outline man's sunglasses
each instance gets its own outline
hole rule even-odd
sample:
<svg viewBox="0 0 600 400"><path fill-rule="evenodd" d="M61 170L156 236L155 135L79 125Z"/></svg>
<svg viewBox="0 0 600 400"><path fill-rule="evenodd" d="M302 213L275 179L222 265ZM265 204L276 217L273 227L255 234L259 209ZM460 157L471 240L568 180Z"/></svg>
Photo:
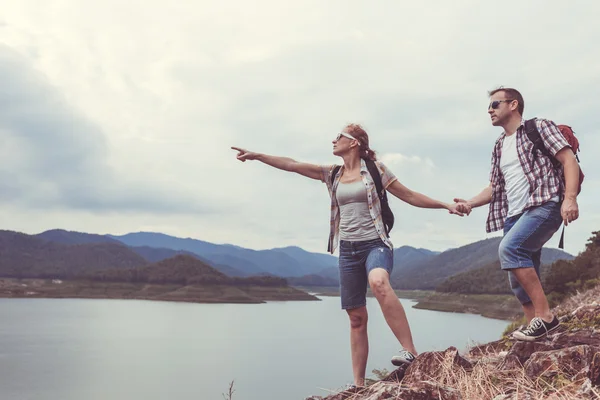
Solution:
<svg viewBox="0 0 600 400"><path fill-rule="evenodd" d="M352 140L357 140L358 145L360 146L360 142L354 137L344 132L339 132L335 140L336 142L340 140L342 136L348 138Z"/></svg>
<svg viewBox="0 0 600 400"><path fill-rule="evenodd" d="M488 105L488 111L491 107L491 109L497 109L499 106L501 102L505 102L509 103L515 100L513 99L509 100L496 100L492 102Z"/></svg>

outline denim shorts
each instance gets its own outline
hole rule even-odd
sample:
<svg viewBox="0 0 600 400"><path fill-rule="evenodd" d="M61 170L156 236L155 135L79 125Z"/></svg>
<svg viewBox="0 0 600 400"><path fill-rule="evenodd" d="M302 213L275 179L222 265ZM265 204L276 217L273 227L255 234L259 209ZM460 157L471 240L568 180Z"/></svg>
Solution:
<svg viewBox="0 0 600 400"><path fill-rule="evenodd" d="M380 239L374 239L365 241L340 241L339 271L340 283L341 303L342 309L352 309L361 307L366 305L366 294L368 282L368 275L370 271L376 268L383 268L391 275L393 267L393 251Z"/></svg>
<svg viewBox="0 0 600 400"><path fill-rule="evenodd" d="M517 299L524 305L532 301L521 286L511 270L518 268L527 268L534 267L539 278L540 274L541 254L543 245L548 241L559 228L562 222L561 211L561 202L548 201L542 205L528 209L524 213L507 218L504 225L504 236L499 247L499 255L501 268L508 271L510 286Z"/></svg>

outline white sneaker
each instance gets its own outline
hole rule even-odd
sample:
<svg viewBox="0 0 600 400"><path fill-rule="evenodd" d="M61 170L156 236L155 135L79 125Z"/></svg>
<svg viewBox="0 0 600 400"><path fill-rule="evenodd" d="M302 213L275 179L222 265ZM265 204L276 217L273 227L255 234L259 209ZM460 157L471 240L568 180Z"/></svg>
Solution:
<svg viewBox="0 0 600 400"><path fill-rule="evenodd" d="M404 365L406 364L410 364L414 361L416 357L410 352L406 350L401 350L398 355L392 357L391 361L393 365L398 366Z"/></svg>

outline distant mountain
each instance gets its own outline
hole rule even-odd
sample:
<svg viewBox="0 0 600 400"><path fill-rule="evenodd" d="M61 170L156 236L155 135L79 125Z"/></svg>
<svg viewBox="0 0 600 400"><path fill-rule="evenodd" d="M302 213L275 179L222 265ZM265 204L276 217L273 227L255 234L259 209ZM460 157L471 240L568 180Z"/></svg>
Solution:
<svg viewBox="0 0 600 400"><path fill-rule="evenodd" d="M401 274L392 274L392 286L397 289L434 289L448 278L456 274L481 268L498 261L498 248L502 238L498 237L480 241L464 246L446 251L434 256L412 264L407 268L403 268ZM542 252L542 264L550 264L558 259L571 260L574 256L557 249L545 248Z"/></svg>
<svg viewBox="0 0 600 400"><path fill-rule="evenodd" d="M333 266L337 267L338 263L338 258L329 254L315 253L309 252L299 247L295 246L288 246L290 247L278 248L271 249L274 251L279 251L284 253L292 257L302 264L312 265L316 268L321 269L326 268L330 268Z"/></svg>
<svg viewBox="0 0 600 400"><path fill-rule="evenodd" d="M290 285L299 287L304 286L313 287L317 286L322 287L334 287L339 285L339 279L335 278L330 278L314 274L297 277L285 278Z"/></svg>
<svg viewBox="0 0 600 400"><path fill-rule="evenodd" d="M476 294L512 294L506 271L501 270L499 261L495 261L485 266L453 275L436 287L436 291L443 292L469 293Z"/></svg>
<svg viewBox="0 0 600 400"><path fill-rule="evenodd" d="M66 277L86 271L90 271L111 268L123 269L139 267L147 264L146 260L121 243L89 243L68 245L48 241L39 237L10 231L0 231L0 276L21 278L30 277Z"/></svg>
<svg viewBox="0 0 600 400"><path fill-rule="evenodd" d="M252 250L228 244L220 245L189 238L178 238L160 233L144 232L138 232L119 236L111 235L108 236L130 246L144 246L168 248L176 250L185 250L199 255L216 265L226 265L238 270L245 275L260 275L269 274L282 277L297 277L310 274L317 274L325 268L337 266L337 258L326 254L313 253L307 252L297 247L289 247L264 250Z"/></svg>
<svg viewBox="0 0 600 400"><path fill-rule="evenodd" d="M200 240L189 238L179 238L160 233L146 232L139 232L135 233L130 233L123 235L106 235L106 236L119 241L129 246L139 247L144 246L159 248L165 248L177 250L185 250L200 255L216 252L219 252L222 246Z"/></svg>
<svg viewBox="0 0 600 400"><path fill-rule="evenodd" d="M145 246L127 246L132 250L141 256L147 261L152 263L161 261L182 254L193 256L222 272L230 276L245 276L245 273L224 263L213 263L206 259L195 253L184 250L174 250L169 248L165 248ZM127 245L122 242L107 235L92 234L55 229L40 233L34 236L53 242L62 244L103 243L113 243L121 245Z"/></svg>
<svg viewBox="0 0 600 400"><path fill-rule="evenodd" d="M391 278L392 282L397 279L401 279L405 270L409 270L418 264L434 257L440 253L425 249L408 246L402 246L394 250L394 267L392 271Z"/></svg>
<svg viewBox="0 0 600 400"><path fill-rule="evenodd" d="M401 246L401 247L394 249L394 264L402 265L411 263L433 257L441 253L421 248L416 248L409 246Z"/></svg>
<svg viewBox="0 0 600 400"><path fill-rule="evenodd" d="M286 280L282 278L269 276L265 277L250 277L242 278L230 277L218 271L209 265L190 255L179 255L148 265L131 269L108 269L89 272L84 277L105 282L117 282L184 285L199 285L203 286L210 285L242 286L246 285L267 286L288 286Z"/></svg>
<svg viewBox="0 0 600 400"><path fill-rule="evenodd" d="M157 262L180 255L187 255L195 257L204 262L210 264L210 263L203 259L199 256L194 253L189 252L181 250L176 250L164 248L157 248L146 246L129 246L130 249L141 256L149 262L153 263ZM123 245L121 242L115 241L120 244Z"/></svg>
<svg viewBox="0 0 600 400"><path fill-rule="evenodd" d="M33 236L52 242L70 245L79 244L102 243L107 243L122 244L117 240L113 239L105 235L91 234L60 229L52 229Z"/></svg>

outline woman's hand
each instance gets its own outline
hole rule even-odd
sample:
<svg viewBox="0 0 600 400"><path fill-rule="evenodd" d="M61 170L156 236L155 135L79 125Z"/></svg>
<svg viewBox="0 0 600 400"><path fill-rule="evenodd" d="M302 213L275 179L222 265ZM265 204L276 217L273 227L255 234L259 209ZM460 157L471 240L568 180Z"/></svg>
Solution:
<svg viewBox="0 0 600 400"><path fill-rule="evenodd" d="M247 150L241 148L235 147L230 147L233 149L238 151L237 158L239 160L243 162L247 160L254 160L258 158L259 154L260 153L251 152Z"/></svg>
<svg viewBox="0 0 600 400"><path fill-rule="evenodd" d="M450 214L454 214L463 217L466 212L461 203L454 203L452 204L448 204L448 208L447 208Z"/></svg>

